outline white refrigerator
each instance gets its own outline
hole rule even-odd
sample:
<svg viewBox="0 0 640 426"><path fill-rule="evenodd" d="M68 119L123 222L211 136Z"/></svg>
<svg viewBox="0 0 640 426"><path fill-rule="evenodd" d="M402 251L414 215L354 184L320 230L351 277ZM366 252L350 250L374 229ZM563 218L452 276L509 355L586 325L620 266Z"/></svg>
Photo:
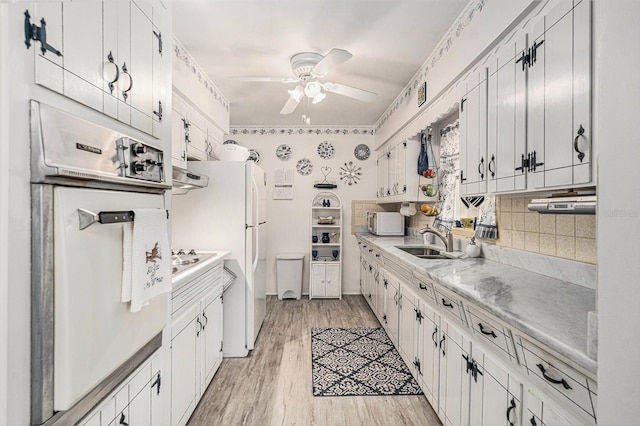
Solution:
<svg viewBox="0 0 640 426"><path fill-rule="evenodd" d="M225 263L237 276L236 281L223 294L224 326L223 347L224 357L244 357L253 348L266 314L266 176L263 170L251 162L194 161L188 163L188 169L195 173L208 176L210 181L207 187L172 197L172 245L173 249L228 250L232 253L225 259Z"/></svg>

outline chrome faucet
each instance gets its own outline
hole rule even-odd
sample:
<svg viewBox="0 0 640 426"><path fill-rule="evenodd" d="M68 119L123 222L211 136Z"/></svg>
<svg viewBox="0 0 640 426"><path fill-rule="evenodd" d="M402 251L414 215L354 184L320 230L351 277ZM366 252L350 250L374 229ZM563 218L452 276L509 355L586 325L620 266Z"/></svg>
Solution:
<svg viewBox="0 0 640 426"><path fill-rule="evenodd" d="M430 233L436 236L443 242L445 246L446 252L453 252L453 235L449 229L444 236L441 232L434 228L432 228L427 224L424 228L419 230L420 234Z"/></svg>

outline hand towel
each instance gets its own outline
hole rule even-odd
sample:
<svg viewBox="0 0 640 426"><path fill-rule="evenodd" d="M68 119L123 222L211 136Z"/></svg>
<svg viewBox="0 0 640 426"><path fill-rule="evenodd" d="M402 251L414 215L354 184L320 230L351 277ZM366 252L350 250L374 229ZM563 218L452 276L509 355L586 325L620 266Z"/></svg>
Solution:
<svg viewBox="0 0 640 426"><path fill-rule="evenodd" d="M496 218L495 195L488 195L485 199L479 210L475 234L475 238L493 239L497 239L498 233Z"/></svg>
<svg viewBox="0 0 640 426"><path fill-rule="evenodd" d="M123 255L122 302L130 302L130 312L137 312L157 295L171 291L171 259L168 229L168 220L166 210L162 209L135 209L134 214L134 222L124 223L123 232Z"/></svg>

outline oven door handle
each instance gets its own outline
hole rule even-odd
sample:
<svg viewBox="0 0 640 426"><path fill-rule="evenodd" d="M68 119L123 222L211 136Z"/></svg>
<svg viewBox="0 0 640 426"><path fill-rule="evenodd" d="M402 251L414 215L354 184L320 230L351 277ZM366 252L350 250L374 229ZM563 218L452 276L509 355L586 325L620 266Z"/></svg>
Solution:
<svg viewBox="0 0 640 426"><path fill-rule="evenodd" d="M104 211L96 213L80 208L77 209L79 218L79 229L83 230L95 223L106 224L130 222L134 221L135 217L135 213L131 210L127 211ZM167 220L169 217L169 213L167 209Z"/></svg>

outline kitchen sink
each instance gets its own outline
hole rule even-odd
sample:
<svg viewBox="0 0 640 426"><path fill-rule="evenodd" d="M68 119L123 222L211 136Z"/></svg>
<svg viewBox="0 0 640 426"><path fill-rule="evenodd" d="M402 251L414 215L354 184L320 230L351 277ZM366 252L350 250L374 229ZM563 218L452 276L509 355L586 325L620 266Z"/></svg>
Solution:
<svg viewBox="0 0 640 426"><path fill-rule="evenodd" d="M451 259L441 254L439 250L434 249L426 247L406 246L395 246L399 249L419 258L424 259Z"/></svg>

